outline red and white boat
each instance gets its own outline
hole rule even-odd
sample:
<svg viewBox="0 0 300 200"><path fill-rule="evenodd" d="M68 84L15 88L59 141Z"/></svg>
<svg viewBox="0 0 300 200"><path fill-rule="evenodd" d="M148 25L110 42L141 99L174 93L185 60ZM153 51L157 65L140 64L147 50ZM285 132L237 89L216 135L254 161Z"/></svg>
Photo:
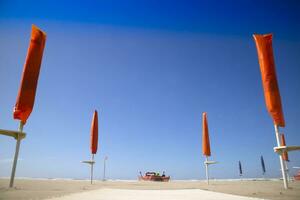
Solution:
<svg viewBox="0 0 300 200"><path fill-rule="evenodd" d="M300 169L297 174L294 176L294 180L296 180L300 181Z"/></svg>
<svg viewBox="0 0 300 200"><path fill-rule="evenodd" d="M157 173L153 172L146 172L144 176L143 176L141 172L140 171L140 176L138 177L139 181L152 181L167 182L170 180L170 176L165 176L164 172L161 176Z"/></svg>

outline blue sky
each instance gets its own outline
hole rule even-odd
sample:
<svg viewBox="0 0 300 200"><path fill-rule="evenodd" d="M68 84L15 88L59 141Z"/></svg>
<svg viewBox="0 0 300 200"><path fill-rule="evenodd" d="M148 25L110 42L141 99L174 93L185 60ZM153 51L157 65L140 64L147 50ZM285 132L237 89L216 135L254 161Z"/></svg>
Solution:
<svg viewBox="0 0 300 200"><path fill-rule="evenodd" d="M202 112L207 112L212 152L212 159L221 162L210 169L211 176L215 178L238 178L238 161L242 160L244 177L261 177L260 155L264 156L268 177L280 177L278 156L272 150L276 143L272 120L268 114L265 105L256 50L252 37L253 33L274 33L273 45L279 83L286 123L285 131L287 144L299 144L300 140L298 125L300 112L300 67L300 49L299 4L295 1L225 1L76 1L66 1L60 3L49 1L26 1L0 1L0 89L2 93L0 100L0 129L17 129L19 122L12 119L12 112L16 98L29 41L31 24L35 24L47 33L47 38L34 109L24 129L28 137L22 141L17 176L26 177L34 177L89 178L89 169L79 161L89 158L89 133L94 108L99 111L99 146L95 174L96 178L102 178L103 159L107 154L107 177L115 179L135 179L139 171L155 170L160 171L164 170L175 179L203 179L205 174L201 149L201 120ZM0 135L0 176L9 177L15 145L15 140ZM299 152L291 152L289 166L300 166ZM291 174L296 173L295 169L291 169Z"/></svg>

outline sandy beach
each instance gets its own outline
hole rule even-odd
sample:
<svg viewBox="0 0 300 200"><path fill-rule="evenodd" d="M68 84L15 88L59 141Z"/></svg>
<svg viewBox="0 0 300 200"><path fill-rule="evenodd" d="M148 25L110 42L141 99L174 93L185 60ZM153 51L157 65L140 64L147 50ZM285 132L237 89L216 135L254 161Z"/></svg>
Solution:
<svg viewBox="0 0 300 200"><path fill-rule="evenodd" d="M95 181L93 185L90 184L88 180L50 180L18 179L16 180L14 189L8 189L9 179L0 179L0 200L13 200L18 199L22 200L37 199L37 200L44 199L55 198L77 193L93 192L103 188L105 194L112 190L109 189L116 189L116 191L123 190L147 190L156 191L154 190L175 191L196 189L200 189L204 191L211 191L241 196L277 200L282 199L293 200L300 199L300 182L291 182L287 191L283 189L281 181L211 181L210 185L203 181L172 181L167 183L151 182L125 181ZM154 192L153 200L158 195ZM196 196L198 190L194 192ZM166 195L170 193L171 192L166 192Z"/></svg>
<svg viewBox="0 0 300 200"><path fill-rule="evenodd" d="M51 200L80 200L84 199L103 200L108 200L106 199L115 200L173 200L198 200L199 198L207 200L261 200L256 198L240 196L227 194L208 191L197 189L191 189L169 190L143 190L121 189L99 189L88 192L77 193L56 198L51 198Z"/></svg>

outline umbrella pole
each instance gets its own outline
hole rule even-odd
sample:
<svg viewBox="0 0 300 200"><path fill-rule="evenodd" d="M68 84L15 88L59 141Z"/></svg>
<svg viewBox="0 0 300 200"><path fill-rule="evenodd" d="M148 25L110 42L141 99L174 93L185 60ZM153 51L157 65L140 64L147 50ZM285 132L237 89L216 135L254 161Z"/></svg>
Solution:
<svg viewBox="0 0 300 200"><path fill-rule="evenodd" d="M93 164L94 158L94 154L92 154L92 158L91 169L91 185L93 181L93 168L94 162Z"/></svg>
<svg viewBox="0 0 300 200"><path fill-rule="evenodd" d="M288 189L288 185L286 172L285 168L284 161L282 158L282 154L279 154L280 163L281 167L282 175L284 184L284 188L287 189ZM278 125L274 125L275 129L276 139L277 141L277 145L278 147L281 146L279 138L279 129Z"/></svg>
<svg viewBox="0 0 300 200"><path fill-rule="evenodd" d="M104 162L103 175L103 181L105 181L105 177L106 169L106 159L104 157Z"/></svg>
<svg viewBox="0 0 300 200"><path fill-rule="evenodd" d="M287 180L289 183L290 180L289 171L287 163L287 161L284 161L286 174L287 176Z"/></svg>
<svg viewBox="0 0 300 200"><path fill-rule="evenodd" d="M14 181L16 168L18 157L21 140L20 135L18 132L17 139L17 140L15 152L13 164L11 175L9 187L12 188L14 184ZM24 124L21 120L19 126L19 132L23 133L23 128Z"/></svg>
<svg viewBox="0 0 300 200"><path fill-rule="evenodd" d="M209 177L208 164L208 156L206 156L206 164L205 162L206 170L206 174L207 184L209 184Z"/></svg>

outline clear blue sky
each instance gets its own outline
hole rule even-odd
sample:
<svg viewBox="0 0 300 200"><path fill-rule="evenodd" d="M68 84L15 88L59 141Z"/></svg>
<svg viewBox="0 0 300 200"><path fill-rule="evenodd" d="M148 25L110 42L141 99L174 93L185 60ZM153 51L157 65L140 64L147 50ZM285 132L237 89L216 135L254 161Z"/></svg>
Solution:
<svg viewBox="0 0 300 200"><path fill-rule="evenodd" d="M135 179L139 171L156 170L160 171L164 170L175 179L201 179L205 177L201 144L201 120L202 112L207 112L211 143L212 155L211 159L219 161L219 164L212 166L210 172L213 178L238 178L238 161L241 160L245 177L261 177L260 155L264 155L268 177L280 177L278 156L272 151L276 143L272 120L266 111L256 50L252 37L253 33L274 33L273 46L286 123L285 131L287 144L300 144L299 120L300 112L300 56L300 5L295 1L113 1L65 1L64 3L51 1L1 1L0 8L0 129L18 129L18 121L13 121L12 112L17 94L24 62L29 42L31 24L35 24L47 33L47 38L34 109L24 129L28 137L22 141L17 176L26 177L35 177L88 178L90 169L79 161L89 158L89 133L94 108L99 111L99 147L95 172L96 178L102 178L103 156L108 155L107 176L114 179ZM0 136L0 176L9 177L15 145L14 139ZM289 166L300 166L300 155L298 151L289 154L291 162ZM297 171L291 169L292 174Z"/></svg>

